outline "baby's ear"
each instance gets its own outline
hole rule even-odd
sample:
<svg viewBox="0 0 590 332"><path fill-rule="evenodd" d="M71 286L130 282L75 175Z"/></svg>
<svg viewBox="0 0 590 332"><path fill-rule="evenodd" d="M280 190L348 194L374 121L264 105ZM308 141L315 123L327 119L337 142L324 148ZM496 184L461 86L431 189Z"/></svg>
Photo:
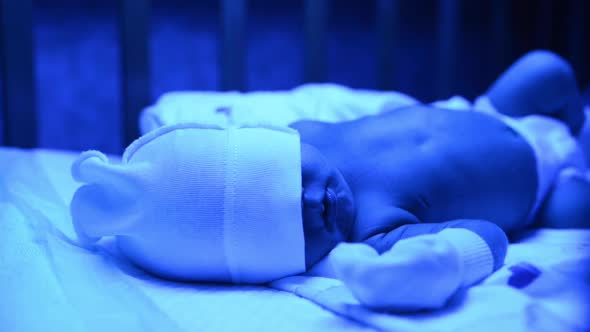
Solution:
<svg viewBox="0 0 590 332"><path fill-rule="evenodd" d="M71 167L72 175L75 180L86 184L76 191L71 203L70 210L75 231L82 242L95 242L103 236L120 235L127 235L137 223L142 188L141 181L142 175L149 171L149 165L145 163L123 164L110 164L108 158L103 154L97 151L88 151L81 154Z"/></svg>

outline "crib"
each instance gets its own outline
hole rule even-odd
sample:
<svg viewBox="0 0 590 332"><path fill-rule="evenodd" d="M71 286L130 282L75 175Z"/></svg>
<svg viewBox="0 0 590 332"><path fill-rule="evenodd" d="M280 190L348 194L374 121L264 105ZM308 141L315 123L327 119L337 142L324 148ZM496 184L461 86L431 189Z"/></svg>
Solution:
<svg viewBox="0 0 590 332"><path fill-rule="evenodd" d="M514 4L509 1L500 0L476 4L480 11L490 12L486 16L489 23L486 32L476 37L487 40L486 49L494 55L484 62L490 73L481 74L492 78L526 49L516 47L523 37L518 35L520 24L534 27L535 32L526 36L535 40L524 43L527 48L555 48L573 64L583 87L588 81L588 28L584 14L588 12L588 5L583 1L570 0L565 3L546 1L531 1ZM4 128L1 142L7 146L38 147L39 116L35 73L32 23L34 6L32 0L2 2L2 67ZM121 148L138 135L137 118L139 110L154 101L150 93L150 73L149 42L151 6L149 1L117 1L120 83ZM435 45L431 45L434 58L433 64L434 98L440 99L456 93L457 83L454 73L461 70L459 53L465 51L460 47L470 29L469 23L460 16L470 13L466 8L475 6L465 1L451 0L438 2L426 1L417 4L437 13L434 30L429 32ZM246 91L246 62L247 48L245 31L248 23L248 4L246 0L225 0L218 3L220 28L218 32L218 89ZM375 83L371 86L380 89L391 89L399 86L402 79L391 74L400 68L395 65L401 51L396 49L403 37L403 27L396 23L405 15L417 15L416 11L407 13L402 1L380 0L371 2L374 23L370 35L375 38L374 48L369 50L375 71ZM300 3L302 38L302 83L328 81L327 70L330 13L336 4L326 0L308 0Z"/></svg>
<svg viewBox="0 0 590 332"><path fill-rule="evenodd" d="M122 259L111 243L98 252L87 252L72 245L73 231L69 214L69 202L79 185L70 177L70 165L82 148L78 146L71 151L40 143L39 87L36 80L33 26L35 0L0 0L2 109L3 117L0 139L0 295L0 331L246 331L326 331L453 331L476 330L488 331L589 330L590 321L579 319L590 317L590 255L590 231L581 229L565 230L544 229L519 235L510 246L505 266L481 284L458 296L450 306L439 312L422 312L405 315L371 311L359 305L337 281L316 277L289 277L265 286L234 286L211 284L183 284L158 279L144 273ZM514 2L507 0L476 2L454 0L424 1L412 8L423 6L436 14L432 36L432 79L429 97L433 100L450 97L458 87L467 87L471 82L460 83L454 73L462 71L461 46L470 30L463 17L475 7L486 14L485 34L476 37L484 41L489 54L479 74L489 80L525 51L537 48L555 49L572 63L582 88L590 84L590 24L586 23L590 5L583 0L553 1L545 0ZM117 0L114 5L120 54L118 60L120 139L111 153L113 159L140 134L138 121L141 110L154 102L152 67L150 63L150 19L157 9L156 0ZM247 34L250 6L255 0L214 0L220 25L217 34L217 91L255 91L248 83ZM419 14L408 11L409 3L399 0L368 1L374 48L369 51L374 74L369 88L382 91L394 90L403 85L404 78L391 73L404 70L399 63L405 29L398 22L405 16ZM344 6L354 1L302 0L298 2L302 38L300 83L332 81L329 72L329 24L336 6ZM530 288L507 286L516 270L528 269L533 263L542 275ZM536 27L523 38L535 37L523 46L521 21Z"/></svg>

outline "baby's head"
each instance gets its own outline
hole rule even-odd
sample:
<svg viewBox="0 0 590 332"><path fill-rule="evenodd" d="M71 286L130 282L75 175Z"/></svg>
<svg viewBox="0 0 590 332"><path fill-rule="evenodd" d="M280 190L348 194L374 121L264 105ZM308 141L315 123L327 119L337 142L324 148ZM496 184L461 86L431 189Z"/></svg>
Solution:
<svg viewBox="0 0 590 332"><path fill-rule="evenodd" d="M354 218L354 208L350 191L338 171L330 167L314 148L301 144L296 131L263 127L220 128L206 127L194 124L183 124L158 129L140 138L126 149L121 164L110 164L102 153L94 151L84 152L72 167L73 178L86 184L75 193L71 206L72 219L79 237L84 241L95 241L103 236L115 236L122 252L137 265L159 276L180 280L260 283L302 272L347 236Z"/></svg>

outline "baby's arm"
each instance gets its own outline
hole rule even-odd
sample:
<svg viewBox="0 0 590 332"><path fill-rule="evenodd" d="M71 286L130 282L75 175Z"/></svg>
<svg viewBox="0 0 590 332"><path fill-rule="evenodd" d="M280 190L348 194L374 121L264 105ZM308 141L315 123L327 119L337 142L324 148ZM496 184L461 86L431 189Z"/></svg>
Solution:
<svg viewBox="0 0 590 332"><path fill-rule="evenodd" d="M356 298L363 304L374 309L382 310L409 311L441 308L460 288L472 286L502 266L506 253L508 241L503 231L493 223L476 220L456 220L442 223L426 223L405 225L387 233L375 235L362 243L351 243L341 244L332 251L329 258L334 274L346 284Z"/></svg>

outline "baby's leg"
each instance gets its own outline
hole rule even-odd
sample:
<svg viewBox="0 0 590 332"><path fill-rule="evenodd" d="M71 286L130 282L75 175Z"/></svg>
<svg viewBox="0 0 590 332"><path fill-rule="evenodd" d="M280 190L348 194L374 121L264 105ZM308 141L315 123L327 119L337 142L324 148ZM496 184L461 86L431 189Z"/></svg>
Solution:
<svg viewBox="0 0 590 332"><path fill-rule="evenodd" d="M504 232L496 225L490 222L474 220L459 220L441 223L405 225L390 232L371 237L364 243L341 244L333 250L328 258L335 276L344 282L358 300L367 307L381 310L410 311L441 308L461 287L468 287L486 277L503 264L508 242Z"/></svg>
<svg viewBox="0 0 590 332"><path fill-rule="evenodd" d="M523 56L504 72L492 85L486 93L492 103L499 112L511 116L518 117L533 114L540 114L549 116L563 121L574 135L578 134L584 123L583 100L576 83L574 72L567 61L555 54L547 51L534 51Z"/></svg>
<svg viewBox="0 0 590 332"><path fill-rule="evenodd" d="M558 180L544 201L536 217L534 225L538 227L561 228L590 228L590 171L585 174L580 174L564 177Z"/></svg>

